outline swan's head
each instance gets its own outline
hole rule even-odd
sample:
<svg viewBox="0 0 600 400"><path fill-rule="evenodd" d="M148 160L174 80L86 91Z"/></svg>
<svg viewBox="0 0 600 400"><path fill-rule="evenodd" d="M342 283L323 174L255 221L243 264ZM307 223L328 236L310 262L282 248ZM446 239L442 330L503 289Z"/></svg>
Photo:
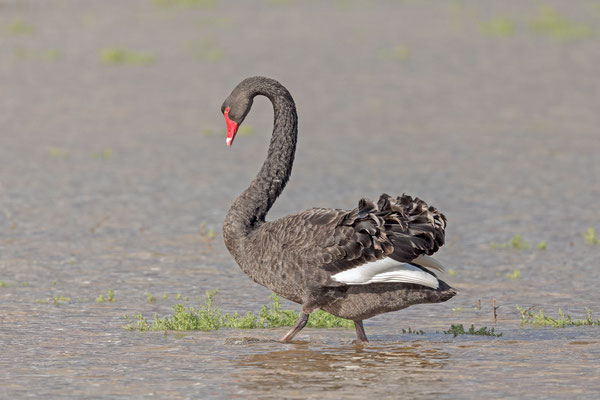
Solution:
<svg viewBox="0 0 600 400"><path fill-rule="evenodd" d="M227 137L226 142L227 146L231 146L232 144L238 129L241 124L250 110L253 100L247 91L239 85L222 104L221 109L227 125Z"/></svg>

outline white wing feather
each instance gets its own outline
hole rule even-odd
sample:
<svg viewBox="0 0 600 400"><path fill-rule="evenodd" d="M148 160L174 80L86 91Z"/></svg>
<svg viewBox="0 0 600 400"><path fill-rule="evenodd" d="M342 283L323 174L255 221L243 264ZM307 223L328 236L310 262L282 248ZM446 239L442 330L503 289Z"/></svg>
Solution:
<svg viewBox="0 0 600 400"><path fill-rule="evenodd" d="M350 285L363 285L373 283L386 282L405 283L409 283L421 285L436 289L440 286L436 277L431 274L426 272L419 268L412 265L398 262L388 257L383 259L368 263L359 266L333 275L331 279ZM419 261L418 265L423 265ZM437 269L439 268L431 267Z"/></svg>

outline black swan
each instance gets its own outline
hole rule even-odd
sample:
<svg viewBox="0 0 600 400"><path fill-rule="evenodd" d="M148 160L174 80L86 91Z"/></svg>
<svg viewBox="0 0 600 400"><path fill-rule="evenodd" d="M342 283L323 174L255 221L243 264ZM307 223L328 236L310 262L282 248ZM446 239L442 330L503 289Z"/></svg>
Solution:
<svg viewBox="0 0 600 400"><path fill-rule="evenodd" d="M444 215L420 199L405 195L395 198L383 193L377 203L362 198L354 210L313 208L266 223L265 217L289 179L294 158L297 138L297 117L295 104L288 90L277 81L263 77L251 77L240 82L221 106L227 125L227 145L231 147L238 128L250 110L255 96L264 95L272 102L274 111L274 126L267 157L257 176L229 209L223 225L223 235L226 246L243 271L255 281L287 299L302 305L302 311L293 328L280 339L289 342L307 323L310 313L317 309L322 309L336 316L354 321L357 337L363 344L368 342L362 321L379 314L399 310L415 304L444 302L453 297L457 292L429 270L443 271L444 267L430 256L444 244L446 220Z"/></svg>

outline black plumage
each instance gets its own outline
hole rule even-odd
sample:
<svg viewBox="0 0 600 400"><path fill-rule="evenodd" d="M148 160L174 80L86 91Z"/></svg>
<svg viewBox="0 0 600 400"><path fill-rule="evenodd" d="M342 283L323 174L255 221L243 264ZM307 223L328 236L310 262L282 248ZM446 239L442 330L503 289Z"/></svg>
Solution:
<svg viewBox="0 0 600 400"><path fill-rule="evenodd" d="M233 122L236 127L229 135L228 145L233 141L236 129L248 113L255 95L264 95L271 100L274 110L274 127L267 158L258 174L247 189L236 199L226 216L223 228L225 244L242 270L254 280L285 298L302 305L302 314L294 327L282 338L289 341L305 325L311 312L320 308L340 317L354 320L359 340L367 342L361 320L386 312L402 309L414 304L447 301L457 292L441 280L437 289L409 283L387 282L356 285L343 283L332 277L336 274L379 260L390 258L398 262L415 264L415 257L434 254L444 243L446 220L444 215L421 200L407 195L395 197L383 193L376 203L368 199L361 199L354 210L314 208L268 222L264 221L267 213L286 185L291 172L297 140L297 116L294 102L288 91L274 79L254 77L243 80L221 106L229 125ZM427 268L420 268L433 275Z"/></svg>

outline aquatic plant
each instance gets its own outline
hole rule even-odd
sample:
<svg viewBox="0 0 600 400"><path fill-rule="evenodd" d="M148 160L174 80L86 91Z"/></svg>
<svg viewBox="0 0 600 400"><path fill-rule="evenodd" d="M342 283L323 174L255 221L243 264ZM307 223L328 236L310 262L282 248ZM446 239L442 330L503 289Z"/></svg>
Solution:
<svg viewBox="0 0 600 400"><path fill-rule="evenodd" d="M187 46L190 52L199 60L205 62L211 62L215 63L223 60L225 56L225 52L218 44L215 40L211 39L205 39L205 40L198 42L191 43Z"/></svg>
<svg viewBox="0 0 600 400"><path fill-rule="evenodd" d="M599 244L600 244L600 239L597 239L595 234L595 230L593 227L589 227L585 233L583 233L583 236L587 243L592 245Z"/></svg>
<svg viewBox="0 0 600 400"><path fill-rule="evenodd" d="M522 238L520 234L515 234L508 242L500 243L494 242L490 243L490 247L494 249L504 248L523 249L529 249L531 246L524 240Z"/></svg>
<svg viewBox="0 0 600 400"><path fill-rule="evenodd" d="M410 58L410 49L405 46L400 45L393 47L379 50L378 55L380 59L385 59L405 61Z"/></svg>
<svg viewBox="0 0 600 400"><path fill-rule="evenodd" d="M2 288L11 286L13 285L2 280L0 280L0 288Z"/></svg>
<svg viewBox="0 0 600 400"><path fill-rule="evenodd" d="M425 331L421 330L413 330L409 327L408 329L402 329L402 333L405 334L409 334L424 335L425 333Z"/></svg>
<svg viewBox="0 0 600 400"><path fill-rule="evenodd" d="M212 249L211 243L213 239L214 239L216 235L214 230L215 229L211 228L206 229L206 224L202 223L200 226L200 232L199 232L201 240L206 244L208 250Z"/></svg>
<svg viewBox="0 0 600 400"><path fill-rule="evenodd" d="M463 324L458 324L456 325L452 324L449 330L443 332L446 334L451 334L455 337L459 335L474 335L491 336L498 337L502 336L502 333L495 333L494 328L488 329L487 327L483 327L476 329L473 324L466 332Z"/></svg>
<svg viewBox="0 0 600 400"><path fill-rule="evenodd" d="M107 302L112 302L116 301L113 290L111 289L109 289L108 296L107 294L106 299L103 294L101 294L96 298L96 302L100 303Z"/></svg>
<svg viewBox="0 0 600 400"><path fill-rule="evenodd" d="M56 50L37 50L28 48L20 47L16 47L13 51L14 56L19 60L45 61L57 61L60 57L60 53Z"/></svg>
<svg viewBox="0 0 600 400"><path fill-rule="evenodd" d="M26 23L20 19L15 19L4 26L4 31L12 35L27 34L33 33L35 31L34 27Z"/></svg>
<svg viewBox="0 0 600 400"><path fill-rule="evenodd" d="M148 292L146 293L147 301L149 304L153 304L156 303L157 299L157 298L152 295L152 294Z"/></svg>
<svg viewBox="0 0 600 400"><path fill-rule="evenodd" d="M51 156L57 158L65 158L68 156L68 152L66 150L56 147L52 146L48 148L48 152L50 155Z"/></svg>
<svg viewBox="0 0 600 400"><path fill-rule="evenodd" d="M177 7L175 6L184 7L212 7L216 5L216 0L151 0L155 5L159 7Z"/></svg>
<svg viewBox="0 0 600 400"><path fill-rule="evenodd" d="M111 148L110 147L106 147L101 151L96 151L92 153L92 157L96 159L106 159L104 160L111 158L111 157L113 153Z"/></svg>
<svg viewBox="0 0 600 400"><path fill-rule="evenodd" d="M553 318L544 314L543 310L539 310L537 314L529 309L525 310L517 304L517 309L521 315L521 325L529 324L539 326L547 326L561 328L569 326L600 326L600 319L594 320L591 310L586 307L586 318L573 320L571 316L563 312L560 308L558 309L559 319Z"/></svg>
<svg viewBox="0 0 600 400"><path fill-rule="evenodd" d="M550 6L545 6L540 9L538 16L531 20L529 24L531 30L537 33L548 35L559 40L570 40L586 38L592 36L593 32L588 24L573 22L560 15Z"/></svg>
<svg viewBox="0 0 600 400"><path fill-rule="evenodd" d="M71 300L71 298L60 295L61 296L53 296L53 303L54 305L58 305L62 303L69 303Z"/></svg>
<svg viewBox="0 0 600 400"><path fill-rule="evenodd" d="M237 313L230 314L224 313L218 308L213 305L213 298L219 290L206 291L205 304L198 309L177 304L173 306L174 315L161 318L155 313L152 324L141 314L136 314L131 317L124 315L129 324L124 327L128 330L151 331L161 331L165 330L182 331L196 330L201 331L208 331L226 328L249 329L293 326L300 313L294 311L281 308L280 299L275 293L271 294L271 304L262 306L257 316L249 311L242 315ZM339 318L320 310L312 313L307 326L315 328L353 327L352 321Z"/></svg>
<svg viewBox="0 0 600 400"><path fill-rule="evenodd" d="M100 54L100 61L108 65L133 64L145 65L153 63L156 57L152 53L142 52L136 52L122 48L116 47L103 50Z"/></svg>
<svg viewBox="0 0 600 400"><path fill-rule="evenodd" d="M511 272L508 273L507 272L505 276L510 279L515 280L519 278L520 274L521 274L519 269L515 269Z"/></svg>
<svg viewBox="0 0 600 400"><path fill-rule="evenodd" d="M547 248L547 243L545 240L541 240L536 247L539 250L546 250Z"/></svg>
<svg viewBox="0 0 600 400"><path fill-rule="evenodd" d="M489 36L502 37L508 37L514 35L516 30L516 26L515 21L507 17L503 16L499 16L486 23L483 23L479 26L482 33Z"/></svg>

